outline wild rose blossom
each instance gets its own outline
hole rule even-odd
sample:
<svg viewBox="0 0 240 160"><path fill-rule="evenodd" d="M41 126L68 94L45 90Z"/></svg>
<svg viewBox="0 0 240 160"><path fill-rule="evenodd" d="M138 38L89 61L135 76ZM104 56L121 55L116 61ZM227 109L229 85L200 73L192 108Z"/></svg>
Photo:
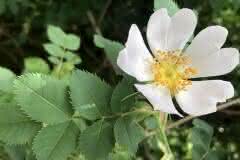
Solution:
<svg viewBox="0 0 240 160"><path fill-rule="evenodd" d="M137 26L133 24L130 29L128 39L126 43L126 47L119 53L117 63L122 70L128 74L136 78L140 83L135 85L138 91L142 93L149 101L153 106L155 110L159 110L163 112L174 114L181 115L176 109L172 100L174 97L183 111L191 115L202 115L211 113L217 110L216 106L218 102L224 102L228 99L234 96L234 88L230 82L219 80L199 80L194 78L201 78L217 76L226 74L232 71L239 63L239 53L237 49L233 48L221 48L226 40L228 32L226 28L219 26L210 26L201 31L192 41L189 45L187 43L192 36L197 23L197 18L193 11L189 9L181 9L176 14L171 17L168 14L166 9L160 9L152 14L147 26L147 40L152 53L150 53L144 42L141 34Z"/></svg>

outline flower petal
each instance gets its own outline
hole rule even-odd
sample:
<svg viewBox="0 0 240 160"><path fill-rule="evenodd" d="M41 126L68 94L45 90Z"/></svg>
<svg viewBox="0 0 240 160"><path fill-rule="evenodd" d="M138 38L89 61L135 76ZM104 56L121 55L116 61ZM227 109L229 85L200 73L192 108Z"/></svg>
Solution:
<svg viewBox="0 0 240 160"><path fill-rule="evenodd" d="M193 40L184 53L192 57L197 56L206 56L212 53L214 53L216 52L222 47L226 40L228 33L227 29L223 27L219 26L210 26L201 31Z"/></svg>
<svg viewBox="0 0 240 160"><path fill-rule="evenodd" d="M166 40L167 34L169 27L171 19L168 14L167 9L163 8L164 9L160 9L153 13L150 18L147 27L147 37L149 45L153 53L155 53L156 50L165 50L166 48Z"/></svg>
<svg viewBox="0 0 240 160"><path fill-rule="evenodd" d="M194 12L190 9L187 9L186 8L179 10L171 19L171 24L170 24L167 36L167 42L166 46L168 51L181 50L182 50L190 38L193 34L194 31L197 24L197 18Z"/></svg>
<svg viewBox="0 0 240 160"><path fill-rule="evenodd" d="M153 13L153 14L150 18L147 29L147 38L151 49L154 54L157 50L167 51L171 51L180 49L181 51L193 33L197 23L197 19L193 11L185 8L180 10L171 18L169 17L166 9L161 9Z"/></svg>
<svg viewBox="0 0 240 160"><path fill-rule="evenodd" d="M190 85L186 91L181 91L176 95L176 99L183 111L191 115L198 116L207 114L212 113L217 111L217 102L225 102L227 98L228 99L234 96L234 89L231 83L229 82L224 81L220 80L211 80L207 81L193 81L191 87Z"/></svg>
<svg viewBox="0 0 240 160"><path fill-rule="evenodd" d="M170 92L166 87L161 86L157 86L153 84L144 84L146 85L139 84L135 84L135 86L139 92L141 92L149 101L153 106L154 110L159 110L163 112L180 115L181 116L175 108L174 106Z"/></svg>
<svg viewBox="0 0 240 160"><path fill-rule="evenodd" d="M132 25L130 29L128 39L126 43L126 48L122 50L119 54L117 61L118 66L124 71L128 74L135 77L138 81L148 81L152 80L152 75L150 69L150 62L153 59L151 55L145 45L143 39L139 30L137 26L136 25Z"/></svg>
<svg viewBox="0 0 240 160"><path fill-rule="evenodd" d="M217 76L226 74L232 71L239 63L239 53L237 49L233 48L223 48L217 52L209 55L210 56L192 56L192 66L196 68L198 73L192 77L191 78L207 77L212 76Z"/></svg>

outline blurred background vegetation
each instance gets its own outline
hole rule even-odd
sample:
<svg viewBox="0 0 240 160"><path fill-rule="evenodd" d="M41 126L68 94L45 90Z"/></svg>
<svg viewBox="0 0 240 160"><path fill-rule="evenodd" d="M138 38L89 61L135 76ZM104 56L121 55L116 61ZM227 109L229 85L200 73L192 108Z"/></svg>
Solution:
<svg viewBox="0 0 240 160"><path fill-rule="evenodd" d="M44 59L48 62L47 58L48 56L44 50L42 44L48 41L46 33L47 25L52 24L61 27L64 31L75 34L81 37L81 47L78 52L83 61L77 67L97 74L111 84L116 84L119 79L115 74L109 61L107 60L103 50L96 47L93 41L93 37L96 33L101 34L106 38L118 41L122 43L126 41L130 25L134 23L138 25L144 35L145 34L146 26L148 20L153 11L153 0L68 0L64 1L56 0L0 0L0 66L9 68L20 75L24 68L24 58L34 56L40 57ZM229 29L229 35L225 46L231 46L239 49L240 45L240 0L178 0L177 2L181 8L185 7L194 9L198 15L199 20L196 33L202 29L209 25L222 25ZM215 129L213 146L220 150L225 160L240 159L240 110L238 106L210 115L204 117ZM180 133L178 128L170 133L172 147L179 159L187 159L188 152L191 147L188 143L188 135L189 129L182 130L182 128L189 128L191 122L182 127ZM240 96L240 69L238 68L230 74L221 78L232 82L236 90L236 96ZM0 157L6 157L6 153L0 153ZM154 154L154 150L149 152ZM138 153L141 155L146 153Z"/></svg>

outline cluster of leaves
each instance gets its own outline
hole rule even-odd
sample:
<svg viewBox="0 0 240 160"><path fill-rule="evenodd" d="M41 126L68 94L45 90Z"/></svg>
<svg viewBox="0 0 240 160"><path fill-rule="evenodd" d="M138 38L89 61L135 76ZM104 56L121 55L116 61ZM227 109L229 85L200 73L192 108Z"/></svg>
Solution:
<svg viewBox="0 0 240 160"><path fill-rule="evenodd" d="M85 158L90 160L99 159L104 159L109 156L114 159L118 159L125 154L128 158L134 157L138 149L138 145L147 135L147 129L141 124L146 118L154 114L150 106L136 101L135 92L132 84L133 80L125 78L114 88L110 86L95 75L85 71L77 70L72 72L74 65L79 63L80 59L71 52L79 48L80 44L80 39L74 35L64 33L59 27L49 26L47 33L51 43L44 44L45 50L50 54L49 59L55 66L51 72L46 62L41 59L35 58L26 59L26 68L23 75L18 77L8 69L1 68L1 74L4 79L1 79L0 130L0 140L4 142L8 145L25 145L30 146L30 155L35 154L38 160L57 159L65 159L72 153L81 153ZM105 49L114 64L117 54L122 47L119 43L111 41L96 35L96 43L100 47ZM122 150L122 155L114 149L115 145ZM71 69L66 71L64 64L72 65Z"/></svg>

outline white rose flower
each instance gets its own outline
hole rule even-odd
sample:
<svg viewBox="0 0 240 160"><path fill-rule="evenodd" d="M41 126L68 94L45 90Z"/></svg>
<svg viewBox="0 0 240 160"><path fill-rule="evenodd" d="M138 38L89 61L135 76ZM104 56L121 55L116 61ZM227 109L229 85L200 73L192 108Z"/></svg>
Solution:
<svg viewBox="0 0 240 160"><path fill-rule="evenodd" d="M183 111L191 115L197 116L211 113L217 111L217 102L224 102L228 99L234 96L234 88L230 82L219 80L205 80L201 81L193 79L223 75L232 71L239 63L239 53L237 49L233 48L221 48L226 40L228 32L226 28L219 26L210 26L201 31L192 41L190 45L186 47L187 43L192 36L197 23L197 18L192 10L188 9L181 9L172 17L169 16L166 9L160 9L151 16L147 26L147 39L152 52L150 53L146 46L139 30L137 26L133 24L130 29L126 46L119 54L117 62L118 66L126 73L134 77L139 81L145 83L135 84L137 90L145 96L153 106L155 110L159 110L163 112L174 114L181 115L175 108L172 100L173 96Z"/></svg>

